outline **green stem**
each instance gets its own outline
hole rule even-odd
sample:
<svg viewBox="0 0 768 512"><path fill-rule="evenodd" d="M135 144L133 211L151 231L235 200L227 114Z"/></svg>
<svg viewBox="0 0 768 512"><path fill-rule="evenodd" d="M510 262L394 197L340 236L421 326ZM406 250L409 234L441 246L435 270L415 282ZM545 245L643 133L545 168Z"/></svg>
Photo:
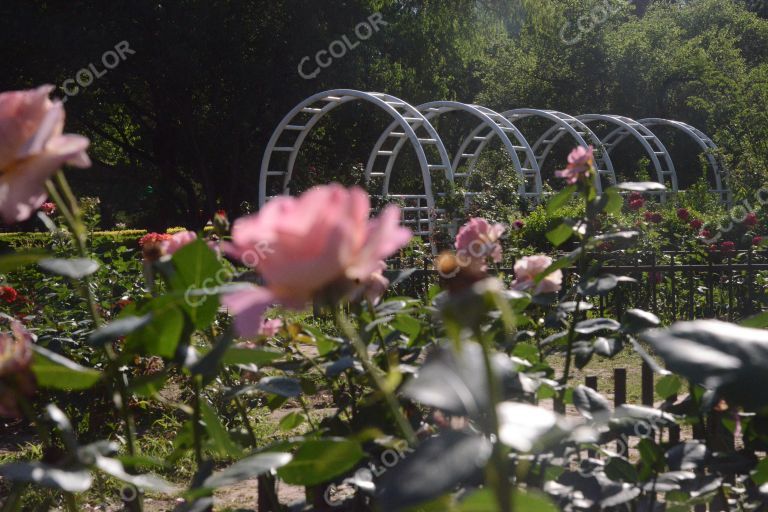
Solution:
<svg viewBox="0 0 768 512"><path fill-rule="evenodd" d="M367 348L355 331L353 327L340 308L336 308L336 320L343 332L348 336L360 359L365 369L370 376L379 392L383 395L404 437L410 445L416 445L416 435L407 419L404 415L401 409L398 401L394 394L388 390L378 373L381 370L373 365L370 361L368 355Z"/></svg>
<svg viewBox="0 0 768 512"><path fill-rule="evenodd" d="M198 376L192 376L192 382L194 394L193 405L193 439L195 458L198 468L202 465L203 460L202 449L201 411L200 401L201 397L200 381Z"/></svg>

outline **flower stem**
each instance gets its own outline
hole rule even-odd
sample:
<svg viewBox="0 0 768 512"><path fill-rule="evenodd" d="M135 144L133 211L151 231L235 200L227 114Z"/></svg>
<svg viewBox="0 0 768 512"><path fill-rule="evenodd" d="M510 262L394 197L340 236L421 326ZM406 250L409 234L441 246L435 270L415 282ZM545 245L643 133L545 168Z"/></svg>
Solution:
<svg viewBox="0 0 768 512"><path fill-rule="evenodd" d="M403 436L410 445L415 445L416 441L416 435L407 419L401 410L399 402L393 393L388 390L386 385L378 374L381 370L372 363L368 356L367 348L341 309L337 308L336 313L336 320L343 332L348 336L360 359L365 369L370 376L379 392L383 395L400 429Z"/></svg>

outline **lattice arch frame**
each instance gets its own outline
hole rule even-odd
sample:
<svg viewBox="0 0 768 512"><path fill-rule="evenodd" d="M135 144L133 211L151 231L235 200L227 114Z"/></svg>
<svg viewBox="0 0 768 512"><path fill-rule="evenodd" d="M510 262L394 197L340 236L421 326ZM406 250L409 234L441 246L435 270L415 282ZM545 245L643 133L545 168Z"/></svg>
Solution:
<svg viewBox="0 0 768 512"><path fill-rule="evenodd" d="M616 178L613 165L607 152L603 150L601 141L583 122L572 116L558 111L524 108L505 111L501 115L513 123L529 117L538 117L546 119L553 123L552 127L545 131L532 146L534 160L538 169L542 168L550 152L563 136L570 135L583 147L594 146L598 151L596 162L598 169L598 174L595 178L595 183L599 191L602 191L603 179L609 184L615 184ZM480 154L491 141L486 139L475 151L475 158L469 162L470 173L474 168ZM479 132L480 128L466 138L460 151L464 151Z"/></svg>
<svg viewBox="0 0 768 512"><path fill-rule="evenodd" d="M647 127L635 120L625 116L594 114L584 114L576 117L586 124L593 122L603 122L617 127L601 139L602 145L608 156L618 144L631 135L635 139L639 142L648 156L656 173L657 181L666 186L669 178L670 192L678 192L678 184L676 170L668 150L657 136ZM660 193L662 200L666 200L666 193Z"/></svg>
<svg viewBox="0 0 768 512"><path fill-rule="evenodd" d="M512 160L514 168L521 180L519 191L521 196L539 199L542 194L542 183L540 170L532 148L520 130L501 114L482 106L452 101L438 101L415 106L430 123L443 115L453 112L463 112L471 115L480 122L477 128L473 131L474 135L468 138L469 142L480 142L484 146L492 137L498 137ZM376 160L382 156L388 158L384 174L384 190L388 191L390 176L405 141L399 139L391 150L383 150L388 139L392 137L397 126L394 121L381 135L370 156L366 169L366 179L376 175L373 171ZM468 178L480 154L468 153L470 144L463 144L454 157L451 168L454 179ZM466 159L473 162L468 173L458 173L461 162ZM485 136L479 133L485 131ZM527 187L532 186L532 191Z"/></svg>
<svg viewBox="0 0 768 512"><path fill-rule="evenodd" d="M295 164L300 150L307 137L318 122L334 109L349 102L362 101L377 107L393 118L392 125L401 129L398 136L411 143L418 159L425 193L394 196L388 195L386 187L382 191L382 197L414 202L416 206L406 206L403 210L416 218L404 219L404 223L413 225L415 234L428 236L433 230L434 214L436 210L435 199L432 183L432 170L442 171L449 182L453 181L452 169L447 151L433 126L419 110L401 99L384 93L366 92L348 89L337 89L318 93L304 100L295 107L282 119L269 141L261 164L259 188L259 204L260 208L270 198L267 194L273 179L282 179L281 194L289 194ZM283 170L272 169L275 154L288 154ZM427 146L436 146L439 160L431 162L425 150ZM288 133L297 134L291 143L278 144ZM367 172L365 178L370 179L372 173Z"/></svg>
<svg viewBox="0 0 768 512"><path fill-rule="evenodd" d="M679 121L660 118L645 118L636 120L637 122L649 128L657 126L665 126L674 128L683 133L696 142L697 145L702 149L708 162L713 175L715 185L715 189L710 190L711 193L718 194L725 203L731 204L731 192L727 182L727 170L721 164L716 156L719 149L712 139L702 131L695 127L686 123Z"/></svg>

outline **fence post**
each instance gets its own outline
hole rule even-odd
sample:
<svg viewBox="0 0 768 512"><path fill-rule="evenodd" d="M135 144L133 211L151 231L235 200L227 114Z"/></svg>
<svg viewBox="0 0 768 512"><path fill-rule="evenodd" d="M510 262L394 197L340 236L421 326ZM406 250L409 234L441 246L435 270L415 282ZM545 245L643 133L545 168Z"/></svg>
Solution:
<svg viewBox="0 0 768 512"><path fill-rule="evenodd" d="M641 397L643 405L652 407L654 404L654 376L653 371L647 362L643 361L641 373Z"/></svg>

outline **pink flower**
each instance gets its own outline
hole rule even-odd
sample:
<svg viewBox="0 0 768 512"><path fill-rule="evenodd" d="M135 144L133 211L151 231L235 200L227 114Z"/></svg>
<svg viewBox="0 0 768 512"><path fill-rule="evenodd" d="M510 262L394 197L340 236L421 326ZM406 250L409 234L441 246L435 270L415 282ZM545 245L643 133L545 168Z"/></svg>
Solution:
<svg viewBox="0 0 768 512"><path fill-rule="evenodd" d="M703 226L703 221L702 221L698 219L695 219L690 222L689 226L695 231L700 231Z"/></svg>
<svg viewBox="0 0 768 512"><path fill-rule="evenodd" d="M522 230L525 226L525 225L524 221L520 220L515 220L512 224L512 228L516 231L518 231Z"/></svg>
<svg viewBox="0 0 768 512"><path fill-rule="evenodd" d="M491 258L496 264L502 261L502 247L498 241L505 231L505 227L501 224L491 224L483 218L471 218L459 231L456 237L455 244L459 265L466 267L471 267L476 270L485 271L487 259Z"/></svg>
<svg viewBox="0 0 768 512"><path fill-rule="evenodd" d="M554 293L559 291L562 286L563 274L561 270L557 270L547 275L538 284L535 279L553 264L553 259L544 255L536 255L524 257L517 261L514 266L515 279L512 284L512 288L520 291L533 289L533 294L544 293Z"/></svg>
<svg viewBox="0 0 768 512"><path fill-rule="evenodd" d="M687 222L690 218L690 213L688 209L684 208L679 208L677 211L677 215L679 219L685 222Z"/></svg>
<svg viewBox="0 0 768 512"><path fill-rule="evenodd" d="M160 245L163 255L172 255L180 249L197 239L197 233L190 231L182 231L172 235L169 239L164 240L160 242Z"/></svg>
<svg viewBox="0 0 768 512"><path fill-rule="evenodd" d="M730 254L734 252L735 252L735 243L732 241L725 241L721 243L720 248L721 252L725 254Z"/></svg>
<svg viewBox="0 0 768 512"><path fill-rule="evenodd" d="M283 327L284 323L281 319L267 319L265 318L262 323L258 333L260 335L268 338L275 337Z"/></svg>
<svg viewBox="0 0 768 512"><path fill-rule="evenodd" d="M386 267L385 263L382 260L380 270L371 274L367 279L362 282L363 294L370 303L376 305L378 304L390 285L390 281L383 275L383 271Z"/></svg>
<svg viewBox="0 0 768 512"><path fill-rule="evenodd" d="M0 333L0 382L4 385L0 395L0 416L11 418L21 417L17 400L17 394L31 396L35 390L35 379L30 367L33 355L32 349L33 337L23 326L20 322L14 321L12 325L12 333Z"/></svg>
<svg viewBox="0 0 768 512"><path fill-rule="evenodd" d="M138 242L139 245L142 250L143 257L145 261L155 261L161 258L163 254L163 244L171 240L172 235L165 233L160 233L152 232L141 237Z"/></svg>
<svg viewBox="0 0 768 512"><path fill-rule="evenodd" d="M46 202L41 205L40 210L47 215L51 216L51 215L55 214L56 210L56 206L55 203L51 202Z"/></svg>
<svg viewBox="0 0 768 512"><path fill-rule="evenodd" d="M285 196L273 199L257 213L237 220L232 228L232 243L222 246L227 253L259 271L266 282L266 287L253 287L223 296L222 301L236 317L236 327L242 335L257 332L263 313L270 304L279 303L289 308L300 309L312 298L338 299L351 294L380 269L381 262L407 244L411 237L411 231L399 225L400 209L393 205L387 206L377 218L369 220L370 202L368 194L359 187L346 188L337 184L312 188L297 198Z"/></svg>
<svg viewBox="0 0 768 512"><path fill-rule="evenodd" d="M568 164L565 170L556 171L556 176L565 179L568 184L576 184L579 180L588 178L592 167L594 163L594 149L592 145L587 148L580 146L572 151L568 157Z"/></svg>
<svg viewBox="0 0 768 512"><path fill-rule="evenodd" d="M749 212L751 213L748 213L743 222L744 225L748 227L753 227L757 225L758 221L757 214L753 212Z"/></svg>
<svg viewBox="0 0 768 512"><path fill-rule="evenodd" d="M86 153L89 141L85 136L63 134L65 113L61 101L52 101L47 97L54 88L50 84L31 90L0 93L0 217L7 223L25 221L46 201L45 182L64 164L80 167L89 167L91 163Z"/></svg>

